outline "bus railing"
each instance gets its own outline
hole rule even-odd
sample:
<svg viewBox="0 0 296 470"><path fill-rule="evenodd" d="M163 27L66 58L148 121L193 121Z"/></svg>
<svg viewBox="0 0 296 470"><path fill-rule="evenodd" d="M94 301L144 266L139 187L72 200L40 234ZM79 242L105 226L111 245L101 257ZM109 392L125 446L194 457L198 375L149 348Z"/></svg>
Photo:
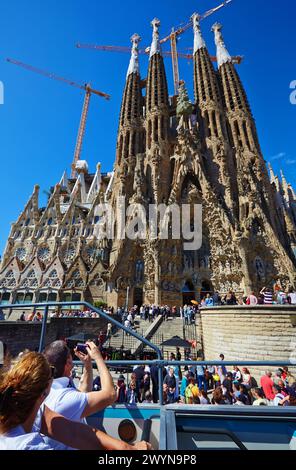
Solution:
<svg viewBox="0 0 296 470"><path fill-rule="evenodd" d="M155 351L158 359L152 360L146 360L142 359L134 360L107 360L106 363L109 366L133 366L141 364L150 365L155 365L158 369L158 388L160 405L163 405L163 397L162 384L163 380L162 373L163 368L167 366L230 366L237 365L235 366L263 367L277 366L279 367L296 365L296 360L274 361L223 361L195 361L191 360L177 361L164 360L161 350L154 344L134 331L126 327L111 316L106 313L102 310L94 306L87 302L81 301L75 302L56 302L0 305L1 310L12 309L10 310L31 308L38 309L44 308L41 332L38 351L42 352L44 349L47 324L49 308L52 307L60 308L67 307L85 307L93 312L95 312L112 324L123 330L130 335L134 337ZM82 365L82 361L72 361L76 365Z"/></svg>

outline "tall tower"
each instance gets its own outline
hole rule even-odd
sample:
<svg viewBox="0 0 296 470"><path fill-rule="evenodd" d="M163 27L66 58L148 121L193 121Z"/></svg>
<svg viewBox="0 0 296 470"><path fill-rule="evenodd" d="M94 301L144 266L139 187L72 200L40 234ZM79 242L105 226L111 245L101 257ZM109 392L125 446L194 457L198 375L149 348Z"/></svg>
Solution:
<svg viewBox="0 0 296 470"><path fill-rule="evenodd" d="M134 34L131 38L132 46L131 56L127 74L125 87L122 101L119 124L118 136L117 140L116 163L117 172L122 176L118 179L121 183L118 189L120 194L124 194L130 197L133 184L133 171L136 165L136 156L143 153L145 149L145 130L143 126L143 107L144 103L142 93L140 73L139 69L138 50L138 46L141 39L138 34Z"/></svg>
<svg viewBox="0 0 296 470"><path fill-rule="evenodd" d="M207 155L206 162L207 172L215 190L218 196L222 196L225 200L228 207L234 211L235 205L234 193L236 192L236 182L233 173L230 169L233 168L233 152L229 141L226 122L223 105L223 97L220 90L219 81L200 29L199 16L196 12L192 17L194 34L194 47L193 51L194 63L194 88L198 117L201 125L200 129L203 145L203 152Z"/></svg>
<svg viewBox="0 0 296 470"><path fill-rule="evenodd" d="M156 17L151 24L153 28L153 36L150 51L150 57L148 71L146 94L146 153L145 168L148 192L152 188L151 194L147 194L149 201L157 203L163 202L168 196L168 192L170 169L168 142L169 132L169 102L167 81L166 76L159 38L159 30L160 22Z"/></svg>
<svg viewBox="0 0 296 470"><path fill-rule="evenodd" d="M239 206L237 240L245 267L246 286L249 290L253 286L263 281L274 272L281 272L282 276L295 269L295 261L287 232L283 228L281 222L277 216L277 203L269 179L267 168L264 161L259 142L255 123L245 91L242 83L223 40L221 24L215 23L212 28L215 38L218 72L221 81L224 98L226 117L229 123L230 135L235 153L234 170L236 175L238 191L238 208ZM279 267L274 255L272 264L269 246L275 246L280 255L286 268ZM290 279L292 283L292 274Z"/></svg>

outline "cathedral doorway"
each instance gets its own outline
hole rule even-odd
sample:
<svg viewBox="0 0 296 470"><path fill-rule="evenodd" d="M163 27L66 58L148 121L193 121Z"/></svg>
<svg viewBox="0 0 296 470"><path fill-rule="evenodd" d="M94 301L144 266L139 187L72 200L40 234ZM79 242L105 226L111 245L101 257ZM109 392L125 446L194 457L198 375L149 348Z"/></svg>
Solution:
<svg viewBox="0 0 296 470"><path fill-rule="evenodd" d="M191 280L187 280L184 284L183 288L182 289L182 297L183 305L189 304L190 305L192 300L196 300L196 295L193 284Z"/></svg>
<svg viewBox="0 0 296 470"><path fill-rule="evenodd" d="M143 289L138 287L136 287L134 288L133 297L133 305L137 305L139 309L143 304Z"/></svg>
<svg viewBox="0 0 296 470"><path fill-rule="evenodd" d="M201 293L200 294L201 299L206 297L206 296L208 293L212 295L214 291L213 288L213 287L210 281L202 281Z"/></svg>

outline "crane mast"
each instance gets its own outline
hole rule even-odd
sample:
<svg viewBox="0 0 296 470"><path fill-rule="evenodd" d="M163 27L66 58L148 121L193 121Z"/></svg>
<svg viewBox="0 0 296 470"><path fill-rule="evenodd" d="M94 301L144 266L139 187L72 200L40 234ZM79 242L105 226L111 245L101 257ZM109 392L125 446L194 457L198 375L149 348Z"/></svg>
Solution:
<svg viewBox="0 0 296 470"><path fill-rule="evenodd" d="M75 178L76 174L76 165L79 160L81 155L82 149L83 140L85 132L90 101L91 96L91 92L89 88L87 88L85 94L83 106L81 116L79 128L77 138L74 155L73 161L71 167L71 178Z"/></svg>
<svg viewBox="0 0 296 470"><path fill-rule="evenodd" d="M91 94L94 94L108 100L110 99L110 95L98 90L92 89L89 84L83 85L59 76L47 71L40 69L28 64L19 61L11 58L7 58L8 62L16 65L33 72L47 77L67 84L85 91L85 95L83 105L78 133L75 148L73 161L71 167L71 177L75 179L76 173L76 165L80 158L82 150L83 141L85 133L89 108Z"/></svg>

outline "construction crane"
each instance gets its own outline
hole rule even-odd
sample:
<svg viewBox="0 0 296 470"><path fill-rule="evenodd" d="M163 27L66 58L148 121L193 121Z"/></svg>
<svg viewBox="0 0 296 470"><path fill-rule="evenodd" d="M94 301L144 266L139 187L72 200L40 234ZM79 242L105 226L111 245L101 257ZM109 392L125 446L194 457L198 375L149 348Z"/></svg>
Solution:
<svg viewBox="0 0 296 470"><path fill-rule="evenodd" d="M178 95L179 81L180 83L179 75L178 58L182 58L192 60L194 54L188 53L177 52L177 41L179 36L193 26L192 19L191 21L175 30L173 28L171 33L160 41L161 44L166 43L169 39L171 42L171 51L163 51L163 57L172 57L174 87L175 95ZM94 49L102 51L126 53L130 53L130 48L122 46L97 45L89 44L83 44L79 43L75 46L79 48L90 49ZM225 0L223 3L199 16L199 20L203 20L233 1L231 0ZM240 64L243 58L242 56L232 56L233 63ZM150 52L150 46L145 49L139 49L139 54L144 54L148 55ZM216 62L217 58L214 56L210 56L212 61Z"/></svg>
<svg viewBox="0 0 296 470"><path fill-rule="evenodd" d="M179 27L176 31L173 27L170 34L164 38L160 40L160 44L166 43L169 39L171 43L171 51L173 72L174 86L175 95L179 94L178 93L180 79L179 76L178 55L177 50L177 38L193 26L192 17L189 22L183 26ZM218 6L207 11L203 14L198 16L199 21L200 21L210 16L224 7L228 4L232 2L232 0L226 0ZM147 50L151 50L148 47Z"/></svg>
<svg viewBox="0 0 296 470"><path fill-rule="evenodd" d="M106 99L109 100L111 96L103 92L93 89L90 84L83 85L43 70L10 58L6 58L8 62L22 67L28 70L39 74L47 77L53 79L63 82L67 84L85 91L85 95L83 105L80 122L77 138L74 155L73 162L71 166L71 178L75 178L76 174L76 164L80 159L82 148L83 140L85 132L90 101L91 94L94 94Z"/></svg>

